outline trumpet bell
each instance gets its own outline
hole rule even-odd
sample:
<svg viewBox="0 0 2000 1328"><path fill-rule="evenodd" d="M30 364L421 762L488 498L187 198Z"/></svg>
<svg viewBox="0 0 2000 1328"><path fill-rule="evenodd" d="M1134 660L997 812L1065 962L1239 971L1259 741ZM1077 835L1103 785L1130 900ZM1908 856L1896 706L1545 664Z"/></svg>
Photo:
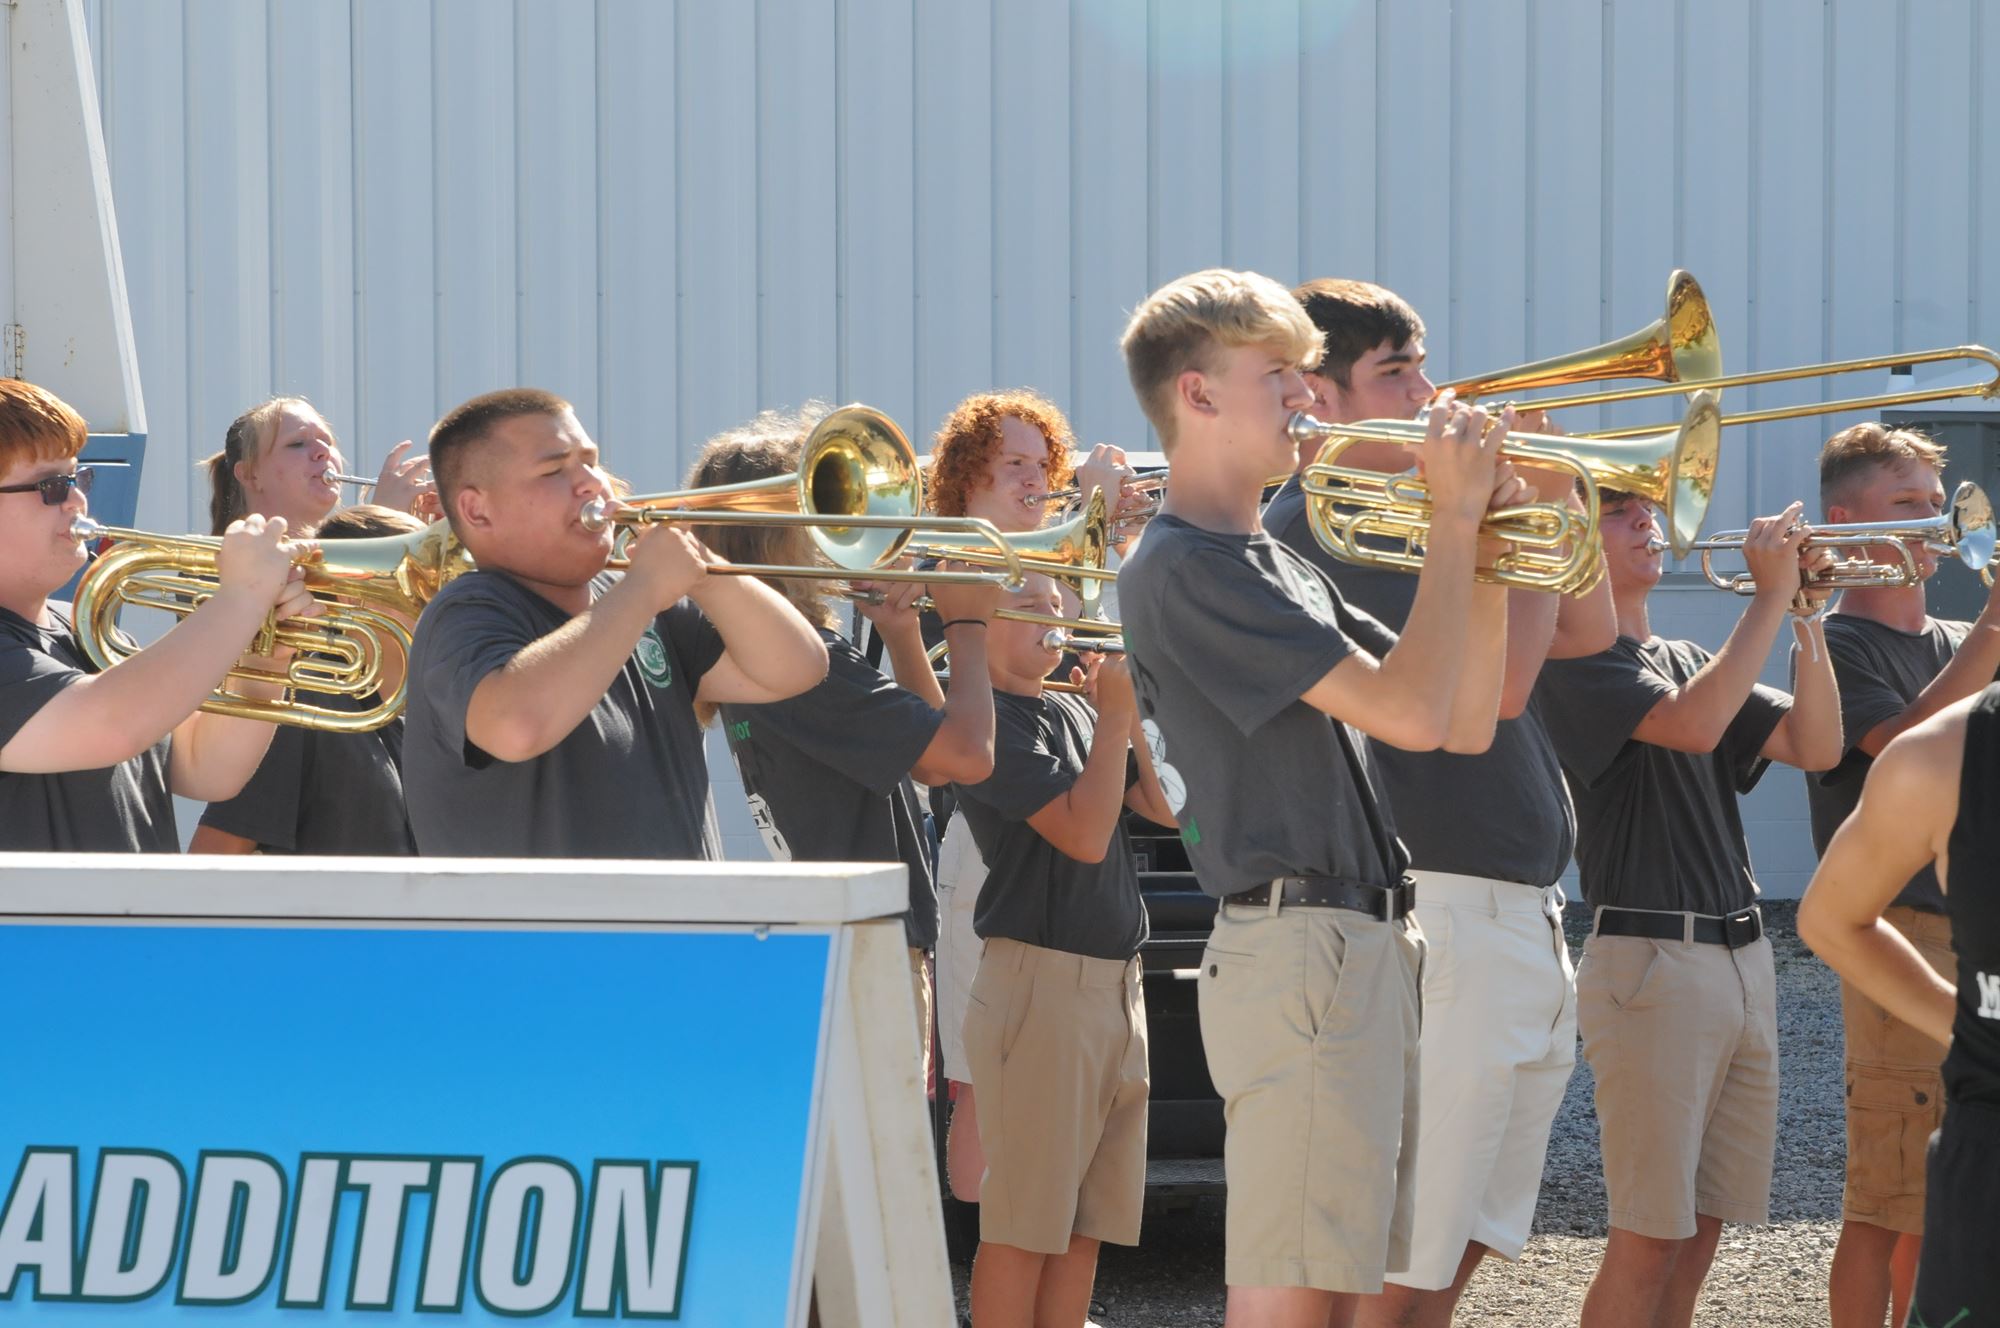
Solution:
<svg viewBox="0 0 2000 1328"><path fill-rule="evenodd" d="M1960 484L1955 492L1952 511L1949 516L1953 536L1952 551L1967 567L1983 572L1991 564L2000 532L1991 502L1985 492L1976 484L1969 481Z"/></svg>
<svg viewBox="0 0 2000 1328"><path fill-rule="evenodd" d="M1586 349L1442 385L1466 401L1526 391L1596 381L1637 378L1694 385L1723 373L1719 335L1706 297L1692 274L1678 268L1670 276L1662 316L1628 336Z"/></svg>

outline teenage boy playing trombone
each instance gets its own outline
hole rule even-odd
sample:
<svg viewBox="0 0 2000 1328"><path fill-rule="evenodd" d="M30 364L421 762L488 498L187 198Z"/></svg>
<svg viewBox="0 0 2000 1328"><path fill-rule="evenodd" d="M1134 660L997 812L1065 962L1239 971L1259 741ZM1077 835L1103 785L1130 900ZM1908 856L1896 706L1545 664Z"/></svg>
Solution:
<svg viewBox="0 0 2000 1328"><path fill-rule="evenodd" d="M640 532L624 575L606 574L615 531L584 519L588 504L616 504L596 446L563 399L535 389L508 389L473 398L445 415L431 432L429 453L448 519L479 567L442 590L420 617L411 662L411 700L405 740L405 785L419 850L426 855L549 857L715 858L719 855L696 703L775 701L805 690L826 675L827 653L815 630L775 592L754 578L710 573L721 562L686 531L670 526Z"/></svg>
<svg viewBox="0 0 2000 1328"><path fill-rule="evenodd" d="M1257 274L1210 270L1171 282L1139 305L1121 342L1134 389L1167 454L1171 475L1164 506L1121 571L1121 613L1147 741L1201 885L1222 902L1198 978L1204 1048L1226 1115L1228 1325L1349 1325L1358 1300L1408 1259L1422 936L1411 920L1406 855L1389 826L1363 733L1406 748L1483 749L1494 733L1506 624L1505 590L1474 584L1481 521L1490 504L1512 502L1523 486L1496 462L1502 428L1483 412L1448 406L1433 413L1419 454L1435 502L1428 551L1404 635L1377 657L1358 640L1384 631L1344 605L1326 577L1262 530L1258 503L1266 480L1297 462L1287 422L1312 401L1302 371L1322 357L1323 338L1288 290Z"/></svg>

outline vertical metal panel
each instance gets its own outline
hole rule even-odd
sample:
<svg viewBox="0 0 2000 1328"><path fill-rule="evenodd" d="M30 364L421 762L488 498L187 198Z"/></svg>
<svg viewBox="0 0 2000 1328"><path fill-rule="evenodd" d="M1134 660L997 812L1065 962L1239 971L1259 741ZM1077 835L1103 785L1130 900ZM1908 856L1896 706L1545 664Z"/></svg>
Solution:
<svg viewBox="0 0 2000 1328"><path fill-rule="evenodd" d="M995 375L999 385L1037 385L1065 408L1071 404L1069 299L1073 288L1070 270L1071 200L1068 0L1008 0L993 10L994 139L993 170L1006 188L996 191L993 276Z"/></svg>
<svg viewBox="0 0 2000 1328"><path fill-rule="evenodd" d="M515 25L487 0L438 0L432 12L434 86L435 274L434 400L439 413L486 391L523 384L519 353L516 180L522 148L517 144L514 105ZM575 391L574 383L551 381L540 384L558 392Z"/></svg>
<svg viewBox="0 0 2000 1328"><path fill-rule="evenodd" d="M1991 4L1975 7L1973 18L1976 39L1969 44L1976 69L1988 75L1973 79L1974 123L1971 155L1963 165L1973 175L1976 184L1968 268L1973 299L1971 335L1992 337L2000 326L2000 252L1995 251L1994 236L2000 228L2000 171L1992 165L2000 156L2000 87L1994 87L1990 72L2000 68L2000 15ZM1951 168L1947 161L1940 168Z"/></svg>
<svg viewBox="0 0 2000 1328"><path fill-rule="evenodd" d="M1300 6L1300 46L1304 61L1300 79L1301 152L1300 157L1301 251L1299 281L1330 276L1359 276L1376 272L1377 115L1380 92L1377 81L1375 0L1310 0Z"/></svg>
<svg viewBox="0 0 2000 1328"><path fill-rule="evenodd" d="M1680 193L1680 129L1676 7L1668 4L1619 4L1606 10L1605 188L1602 286L1606 303L1606 335L1617 335L1659 316L1665 275L1672 267L1684 265L1675 223ZM1606 423L1629 425L1659 420L1659 402L1606 409ZM1721 329L1726 365L1741 364L1741 326L1726 324ZM1707 289L1710 280L1697 270Z"/></svg>
<svg viewBox="0 0 2000 1328"><path fill-rule="evenodd" d="M187 147L182 13L176 7L106 0L98 65L106 142L141 374L151 432L137 515L138 525L151 529L207 529L206 493L192 472L194 461L217 445L209 440L191 438L188 424L189 314L187 251Z"/></svg>
<svg viewBox="0 0 2000 1328"><path fill-rule="evenodd" d="M994 17L990 0L962 0L954 4L917 6L914 54L914 171L923 186L914 191L915 388L913 414L904 427L921 453L951 407L967 395L995 387L995 243L1003 212L1034 205L1031 200L1008 197L997 188L994 168L995 106L1035 94L1017 75L997 89L990 47Z"/></svg>
<svg viewBox="0 0 2000 1328"><path fill-rule="evenodd" d="M267 55L265 9L257 0L237 0L233 3L191 6L187 13L187 74L188 286L197 297L187 306L189 426L194 444L206 451L219 447L228 421L269 392L272 379L270 149L266 103L270 63Z"/></svg>
<svg viewBox="0 0 2000 1328"><path fill-rule="evenodd" d="M354 237L350 27L344 6L275 6L270 12L269 54L271 333L270 392L311 396L342 437L353 467L380 461L385 448L397 441L344 436L355 420L355 370Z"/></svg>
<svg viewBox="0 0 2000 1328"><path fill-rule="evenodd" d="M1605 205L1605 88L1602 71L1606 8L1597 0L1537 0L1529 15L1530 36L1525 72L1532 98L1529 138L1528 358L1543 357L1594 343L1607 333L1600 280L1608 220ZM1504 362L1482 345L1467 348L1465 364L1446 367L1453 374L1481 373ZM1587 431L1600 423L1595 408L1574 412L1564 425L1574 431Z"/></svg>
<svg viewBox="0 0 2000 1328"><path fill-rule="evenodd" d="M908 0L838 0L836 49L841 63L837 103L839 172L838 213L839 330L843 397L865 400L899 420L911 419L915 409L915 178L911 148L914 137L914 21Z"/></svg>
<svg viewBox="0 0 2000 1328"><path fill-rule="evenodd" d="M586 429L598 427L598 281L596 82L597 47L592 8L581 4L554 6L535 0L516 0L515 119L518 154L514 174L520 292L519 373L524 381L548 385L572 402ZM751 215L747 209L736 221L747 228ZM717 12L736 12L737 6L722 6Z"/></svg>
<svg viewBox="0 0 2000 1328"><path fill-rule="evenodd" d="M435 352L435 152L431 15L429 8L390 0L353 0L355 165L356 297L358 400L356 422L342 430L366 459L379 459L382 449L405 437L421 437L437 414Z"/></svg>
<svg viewBox="0 0 2000 1328"><path fill-rule="evenodd" d="M1463 72L1456 64L1451 35L1451 11L1446 5L1409 5L1392 2L1378 5L1378 93L1376 199L1378 268L1368 276L1391 287L1413 304L1428 325L1429 345L1441 351L1452 346L1451 252L1453 211L1468 199L1462 182L1453 178L1451 95L1433 92L1441 84L1456 89L1464 86L1458 75L1466 72L1483 87L1489 81L1484 61L1474 54L1474 69ZM1481 248L1479 261L1492 261L1492 251ZM1505 260L1518 266L1518 251Z"/></svg>
<svg viewBox="0 0 2000 1328"><path fill-rule="evenodd" d="M1966 260L1973 241L1970 226L1976 180L1993 172L1993 162L1978 163L1972 158L1972 0L1925 0L1919 8L1906 11L1902 84L1908 91L1900 159L1934 168L1907 175L1895 201L1901 210L1901 304L1898 336L1910 347L1953 345L1968 339L1970 282Z"/></svg>
<svg viewBox="0 0 2000 1328"><path fill-rule="evenodd" d="M1829 264L1824 286L1829 308L1828 341L1831 354L1842 359L1867 354L1895 340L1897 198L1903 184L1896 146L1901 105L1897 52L1899 10L1870 0L1833 0L1828 99L1830 173L1825 205L1830 224ZM1854 89L1870 89L1873 95L1847 95Z"/></svg>
<svg viewBox="0 0 2000 1328"><path fill-rule="evenodd" d="M838 385L834 202L836 195L835 70L828 56L834 37L833 7L817 0L762 0L758 11L757 70L758 257L757 262L758 402L764 406L789 407L810 398L833 399Z"/></svg>
<svg viewBox="0 0 2000 1328"><path fill-rule="evenodd" d="M1150 284L1157 285L1183 273L1215 266L1222 260L1223 121L1221 52L1225 6L1222 0L1153 0L1150 19L1150 62L1149 115L1153 128L1150 143Z"/></svg>
<svg viewBox="0 0 2000 1328"><path fill-rule="evenodd" d="M1225 245L1220 259L1230 267L1265 272L1289 287L1299 282L1301 129L1299 107L1303 59L1297 41L1300 24L1298 0L1269 0L1255 4L1231 4L1225 12L1223 93L1224 171L1221 180Z"/></svg>
<svg viewBox="0 0 2000 1328"><path fill-rule="evenodd" d="M1072 255L1073 310L1071 418L1080 440L1135 448L1146 444L1148 427L1130 389L1117 343L1130 314L1148 292L1146 166L1148 146L1146 49L1148 33L1146 0L1109 0L1077 7L1074 29L1073 64Z"/></svg>
<svg viewBox="0 0 2000 1328"><path fill-rule="evenodd" d="M1525 358L1529 93L1523 76L1528 64L1528 0L1494 0L1487 4L1453 10L1452 65L1477 91L1452 99L1453 205L1450 209L1450 276L1453 307L1448 341L1434 334L1428 347L1448 374L1472 371L1471 347L1480 347L1480 364L1516 363Z"/></svg>

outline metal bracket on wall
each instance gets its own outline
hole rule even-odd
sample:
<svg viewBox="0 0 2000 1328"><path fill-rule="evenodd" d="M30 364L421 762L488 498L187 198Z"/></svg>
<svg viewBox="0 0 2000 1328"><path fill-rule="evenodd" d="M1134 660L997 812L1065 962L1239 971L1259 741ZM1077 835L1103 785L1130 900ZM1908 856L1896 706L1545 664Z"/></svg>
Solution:
<svg viewBox="0 0 2000 1328"><path fill-rule="evenodd" d="M4 366L7 377L20 378L24 375L26 334L24 325L9 322L0 331L0 356L4 356ZM0 4L10 4L13 0L0 0Z"/></svg>

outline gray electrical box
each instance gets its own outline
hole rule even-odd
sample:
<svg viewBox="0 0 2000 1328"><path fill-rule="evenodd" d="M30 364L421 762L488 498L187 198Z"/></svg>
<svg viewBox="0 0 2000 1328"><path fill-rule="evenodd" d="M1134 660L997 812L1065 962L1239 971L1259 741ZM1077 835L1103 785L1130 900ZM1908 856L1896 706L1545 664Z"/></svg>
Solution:
<svg viewBox="0 0 2000 1328"><path fill-rule="evenodd" d="M2000 496L2000 402L1978 401L1965 402L1966 409L1953 402L1914 406L1882 413L1884 425L1918 429L1947 448L1945 487L1948 496L1962 480L1976 482L1991 497ZM1927 609L1933 618L1967 620L1976 619L1985 602L1988 591L1978 575L1953 559L1946 558L1926 586Z"/></svg>

